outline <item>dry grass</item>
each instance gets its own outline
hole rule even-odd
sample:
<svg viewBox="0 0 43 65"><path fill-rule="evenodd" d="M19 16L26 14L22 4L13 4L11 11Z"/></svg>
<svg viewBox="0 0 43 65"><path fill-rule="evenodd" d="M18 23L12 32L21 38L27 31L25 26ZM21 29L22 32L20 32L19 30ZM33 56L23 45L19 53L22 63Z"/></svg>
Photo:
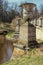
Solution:
<svg viewBox="0 0 43 65"><path fill-rule="evenodd" d="M32 57L27 55L23 56L22 57L17 59L17 58L14 60L7 62L1 65L43 65L43 56L36 56Z"/></svg>
<svg viewBox="0 0 43 65"><path fill-rule="evenodd" d="M40 48L36 49L36 48L33 49L28 51L28 56L27 54L22 56L19 56L19 53L18 55L19 57L17 59L17 57L14 59L3 64L1 65L43 65L43 52L40 51ZM17 50L17 52L18 52L18 51Z"/></svg>

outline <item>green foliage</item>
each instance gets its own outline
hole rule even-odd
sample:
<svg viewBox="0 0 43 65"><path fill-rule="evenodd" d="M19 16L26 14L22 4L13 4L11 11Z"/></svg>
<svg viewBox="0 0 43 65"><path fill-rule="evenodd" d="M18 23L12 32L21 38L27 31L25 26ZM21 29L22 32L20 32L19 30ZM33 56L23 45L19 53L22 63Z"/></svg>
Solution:
<svg viewBox="0 0 43 65"><path fill-rule="evenodd" d="M26 55L24 56L20 57L22 58L17 58L14 60L7 62L1 65L43 65L43 55L41 56L35 56L31 57L31 56Z"/></svg>
<svg viewBox="0 0 43 65"><path fill-rule="evenodd" d="M14 32L10 32L6 35L11 38L14 36Z"/></svg>

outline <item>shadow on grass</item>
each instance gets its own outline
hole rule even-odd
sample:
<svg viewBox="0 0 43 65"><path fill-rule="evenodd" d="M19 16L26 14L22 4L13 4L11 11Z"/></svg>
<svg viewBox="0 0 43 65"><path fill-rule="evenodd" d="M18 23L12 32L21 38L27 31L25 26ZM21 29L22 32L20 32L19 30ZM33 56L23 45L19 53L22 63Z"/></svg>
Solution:
<svg viewBox="0 0 43 65"><path fill-rule="evenodd" d="M36 41L30 41L28 46L30 46L28 47L32 49L33 48L38 48L43 47L43 42L39 43Z"/></svg>

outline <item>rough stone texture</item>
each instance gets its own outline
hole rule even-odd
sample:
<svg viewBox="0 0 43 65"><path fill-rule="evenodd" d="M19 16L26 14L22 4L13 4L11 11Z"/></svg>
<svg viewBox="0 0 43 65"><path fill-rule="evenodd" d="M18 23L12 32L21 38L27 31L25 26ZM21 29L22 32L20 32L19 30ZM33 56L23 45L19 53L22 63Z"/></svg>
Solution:
<svg viewBox="0 0 43 65"><path fill-rule="evenodd" d="M34 25L30 25L28 31L28 37L29 35L28 40L31 41L36 41L36 27Z"/></svg>
<svg viewBox="0 0 43 65"><path fill-rule="evenodd" d="M28 43L28 22L26 22L26 23L20 26L20 31L19 38L19 42L17 43L23 44L23 45Z"/></svg>
<svg viewBox="0 0 43 65"><path fill-rule="evenodd" d="M13 59L16 55L18 57L24 55L26 52L22 49L14 47L13 54L12 53L12 57Z"/></svg>
<svg viewBox="0 0 43 65"><path fill-rule="evenodd" d="M36 30L36 39L41 40L43 41L43 27L37 27Z"/></svg>
<svg viewBox="0 0 43 65"><path fill-rule="evenodd" d="M36 27L32 25L29 25L29 28L28 26L28 22L27 22L21 26L20 27L20 31L19 38L19 42L18 43L25 45L29 42L27 41L36 41Z"/></svg>

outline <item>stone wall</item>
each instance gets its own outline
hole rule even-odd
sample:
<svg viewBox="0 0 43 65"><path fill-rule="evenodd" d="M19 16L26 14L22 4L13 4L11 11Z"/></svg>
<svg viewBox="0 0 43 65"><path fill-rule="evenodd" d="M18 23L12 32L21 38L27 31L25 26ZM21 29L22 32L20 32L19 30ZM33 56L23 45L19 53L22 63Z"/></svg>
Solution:
<svg viewBox="0 0 43 65"><path fill-rule="evenodd" d="M20 25L20 30L19 39L19 43L22 44L26 45L28 42L29 41L36 41L36 27L33 25L31 24L30 23L28 28L28 22L26 22L26 23L21 26Z"/></svg>
<svg viewBox="0 0 43 65"><path fill-rule="evenodd" d="M33 24L29 24L28 31L28 39L29 43L31 41L36 41L36 28Z"/></svg>
<svg viewBox="0 0 43 65"><path fill-rule="evenodd" d="M43 41L43 18L41 22L40 16L37 20L37 22L35 19L31 21L31 25L32 23L36 28L36 40L38 41L40 41L38 40Z"/></svg>
<svg viewBox="0 0 43 65"><path fill-rule="evenodd" d="M28 43L28 22L26 22L26 23L20 26L20 31L19 38L19 42L20 44L24 44Z"/></svg>
<svg viewBox="0 0 43 65"><path fill-rule="evenodd" d="M36 27L36 39L38 40L42 40L43 42L43 27Z"/></svg>

